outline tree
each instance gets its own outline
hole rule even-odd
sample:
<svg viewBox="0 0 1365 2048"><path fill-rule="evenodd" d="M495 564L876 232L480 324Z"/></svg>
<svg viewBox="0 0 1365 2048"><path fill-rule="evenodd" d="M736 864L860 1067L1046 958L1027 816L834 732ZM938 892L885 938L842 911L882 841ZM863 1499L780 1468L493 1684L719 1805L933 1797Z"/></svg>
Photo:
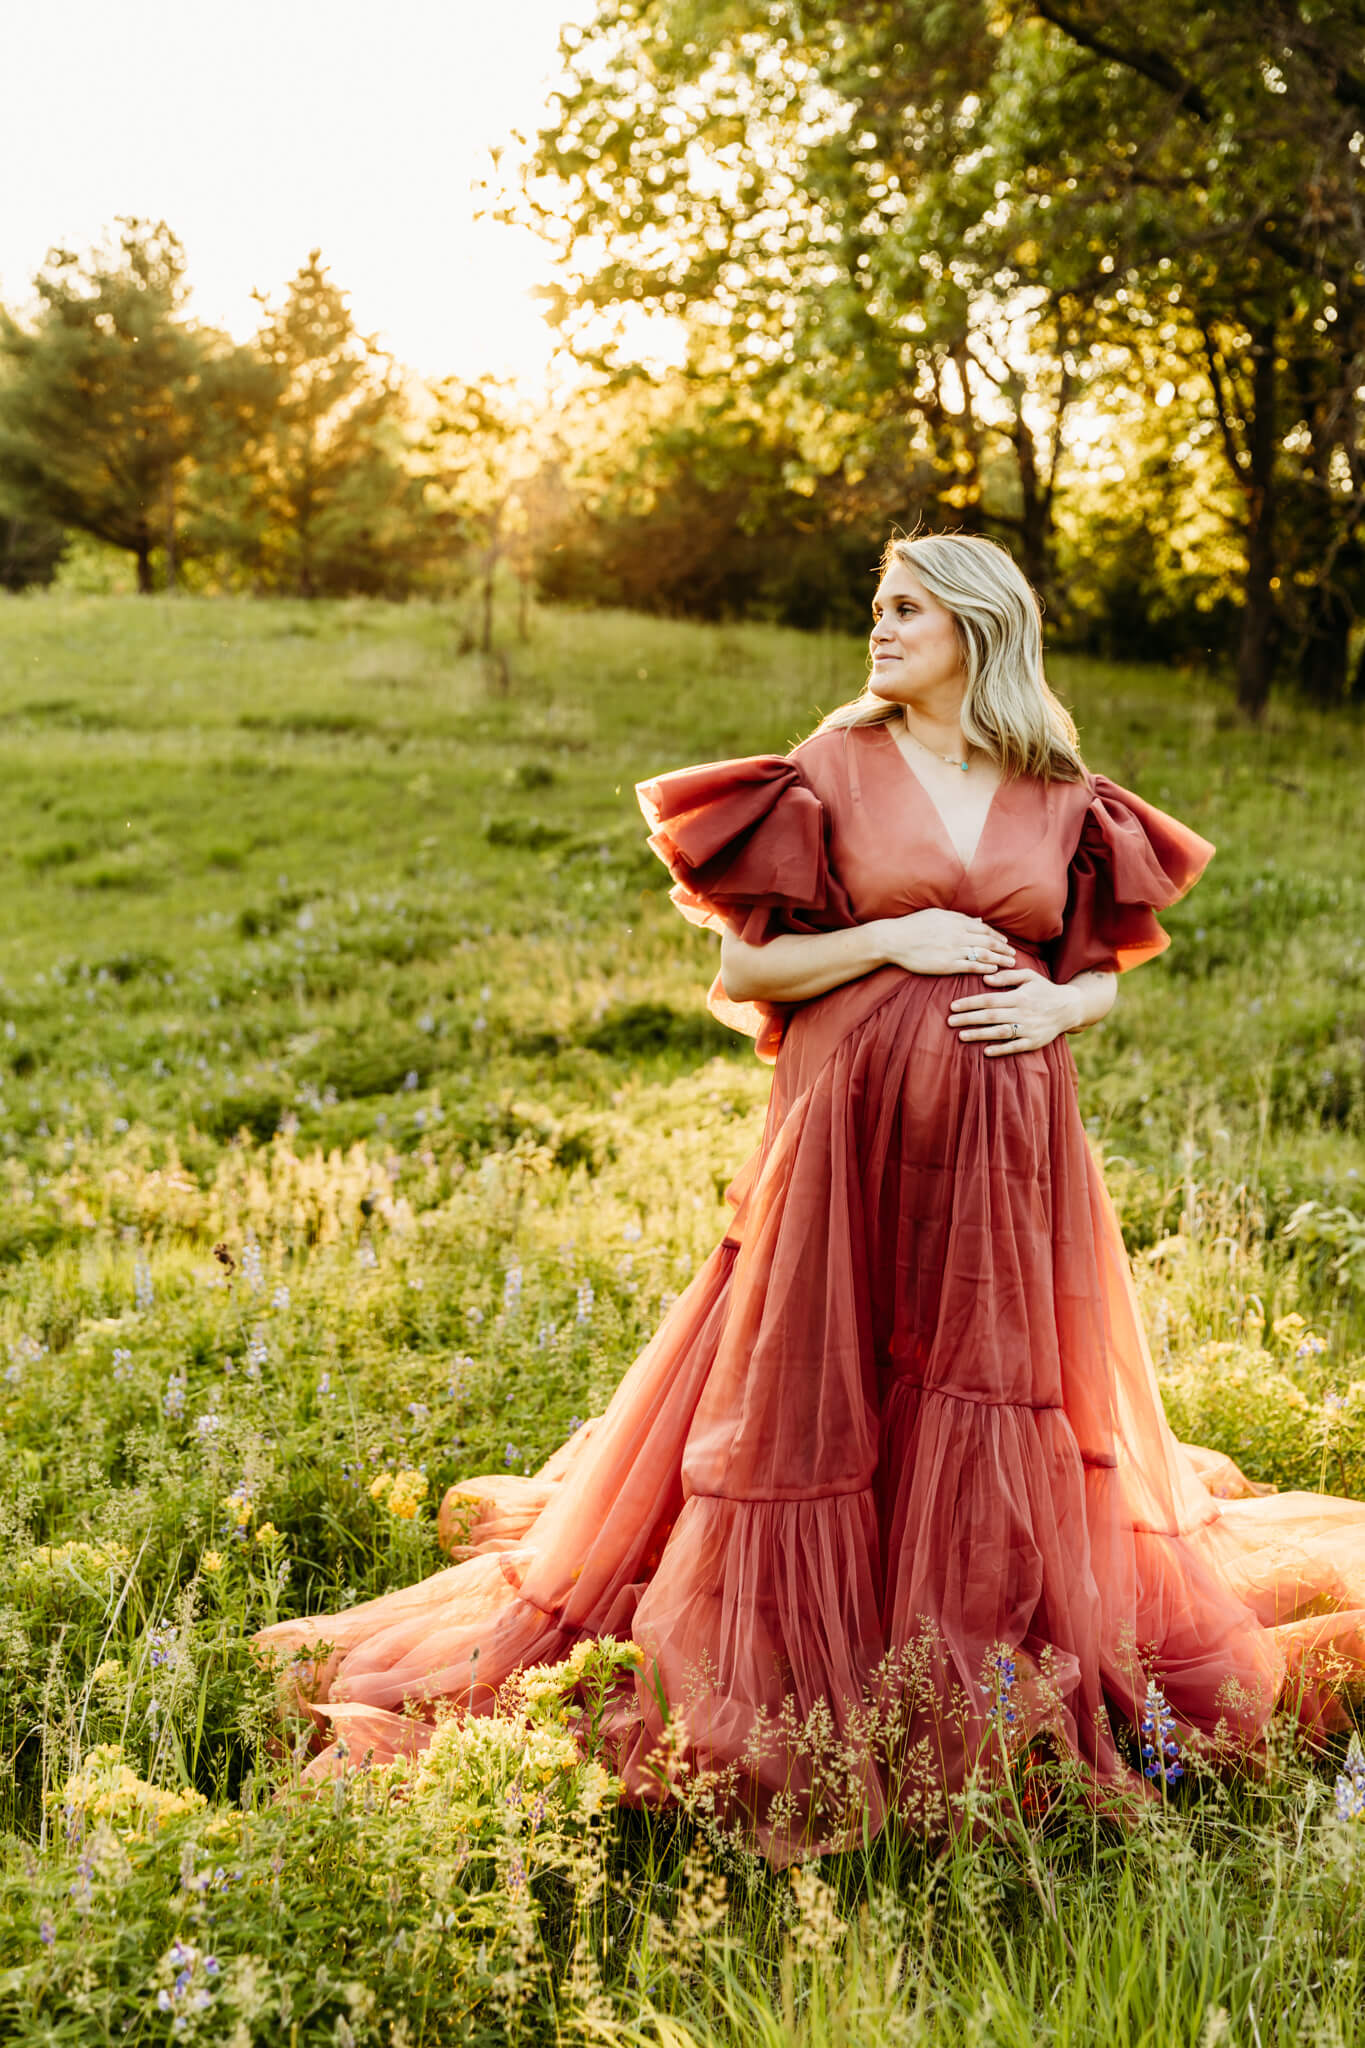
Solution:
<svg viewBox="0 0 1365 2048"><path fill-rule="evenodd" d="M479 619L476 642L486 658L494 654L494 601L499 566L506 561L518 578L520 629L525 635L527 597L533 573L536 540L560 506L553 437L508 384L491 377L474 382L451 376L431 385L431 409L422 443L429 516L437 522L449 548L471 552L477 564Z"/></svg>
<svg viewBox="0 0 1365 2048"><path fill-rule="evenodd" d="M1013 534L1034 577L1046 581L1068 419L1125 346L1150 358L1156 341L1198 370L1237 500L1244 556L1238 695L1253 714L1265 703L1278 631L1298 613L1306 637L1344 647L1364 502L1360 423L1365 275L1360 187L1363 0L1218 0L1194 12L1185 0L1155 0L1136 17L1100 0L975 0L905 7L900 0L734 0L703 10L691 0L604 0L589 30L563 38L570 80L555 124L541 134L522 203L581 273L558 307L584 347L604 313L629 305L669 312L691 322L694 362L778 406L796 395L852 428L850 462L900 430L910 477L927 458L939 483L915 508ZM1280 517L1289 502L1314 507L1312 556L1298 544L1306 522ZM1011 457L1003 492L1000 445Z"/></svg>
<svg viewBox="0 0 1365 2048"><path fill-rule="evenodd" d="M260 301L267 315L254 347L267 375L259 389L238 380L244 455L229 498L235 544L264 586L291 590L304 597L349 591L402 594L429 549L421 519L422 487L406 462L404 399L394 365L371 340L358 336L347 302L314 249L275 309Z"/></svg>
<svg viewBox="0 0 1365 2048"><path fill-rule="evenodd" d="M123 218L115 241L86 257L55 249L35 281L39 310L29 328L0 311L0 352L9 373L0 382L0 469L16 502L33 517L83 531L135 555L139 592L153 589L152 556L159 549L168 585L176 580L180 490L199 429L204 342L185 320L184 251L165 224Z"/></svg>
<svg viewBox="0 0 1365 2048"><path fill-rule="evenodd" d="M1245 572L1237 673L1239 701L1255 716L1265 705L1284 632L1297 636L1301 680L1318 695L1342 692L1347 634L1360 584L1365 475L1361 398L1365 369L1365 218L1358 199L1365 137L1365 0L1220 0L1194 11L1180 0L1154 0L1137 18L1094 0L1024 0L1015 13L1016 65L1034 88L1016 99L1005 147L1022 230L1035 236L1040 266L1054 283L1060 266L1072 291L1136 323L1164 301L1192 335L1229 470L1241 501Z"/></svg>

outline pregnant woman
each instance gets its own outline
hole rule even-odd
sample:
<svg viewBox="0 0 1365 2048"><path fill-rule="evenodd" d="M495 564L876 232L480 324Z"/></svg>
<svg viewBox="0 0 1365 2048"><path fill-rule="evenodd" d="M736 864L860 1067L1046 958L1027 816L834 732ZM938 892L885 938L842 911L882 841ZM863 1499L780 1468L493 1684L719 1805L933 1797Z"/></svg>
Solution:
<svg viewBox="0 0 1365 2048"><path fill-rule="evenodd" d="M752 1034L776 1070L762 1143L731 1189L733 1225L612 1397L536 1477L465 1480L442 1509L454 1567L357 1609L267 1629L262 1645L298 1657L323 1750L314 1773L424 1745L442 1705L478 1712L519 1667L560 1658L587 1636L633 1638L643 1668L610 1722L618 1765L633 1796L659 1796L659 1742L776 1861L860 1838L894 1812L913 1825L951 1826L952 1797L975 1764L989 1776L1030 1743L1069 1758L1095 1803L1120 1808L1154 1789L1131 1738L1152 1713L1217 1758L1253 1752L1277 1703L1314 1728L1344 1726L1341 1683L1365 1679L1365 1505L1306 1493L1263 1498L1227 1459L1179 1445L1165 1422L1117 1224L1083 1132L1067 1035L1099 1023L1113 1003L1117 976L1168 943L1153 915L1192 886L1213 849L1186 828L1083 766L1071 721L1044 682L1038 605L1007 553L975 537L929 536L889 546L874 601L869 685L788 757L762 756L683 769L640 785L639 796L683 913L723 934L713 1009Z"/></svg>

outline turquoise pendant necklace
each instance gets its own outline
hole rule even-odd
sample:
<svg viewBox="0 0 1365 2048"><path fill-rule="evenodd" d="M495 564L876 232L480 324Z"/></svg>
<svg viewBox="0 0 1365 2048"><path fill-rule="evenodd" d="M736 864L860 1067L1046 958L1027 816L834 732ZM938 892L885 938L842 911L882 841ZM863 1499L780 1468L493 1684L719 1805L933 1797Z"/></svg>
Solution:
<svg viewBox="0 0 1365 2048"><path fill-rule="evenodd" d="M914 743L931 756L957 768L965 774L970 769L970 747L966 758L960 758L947 754L939 754L920 739L911 729L902 711L902 726Z"/></svg>

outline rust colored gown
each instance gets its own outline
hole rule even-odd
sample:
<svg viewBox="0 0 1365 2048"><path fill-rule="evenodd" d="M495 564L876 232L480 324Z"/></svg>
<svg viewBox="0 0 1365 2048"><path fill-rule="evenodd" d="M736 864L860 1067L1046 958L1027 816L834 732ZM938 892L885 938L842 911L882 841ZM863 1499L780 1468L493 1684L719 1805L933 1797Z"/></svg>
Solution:
<svg viewBox="0 0 1365 2048"><path fill-rule="evenodd" d="M894 1808L915 1824L943 1825L966 1773L1043 1732L1073 1760L1098 1804L1152 1790L1129 1760L1149 1678L1160 1684L1183 1739L1202 1735L1215 1754L1254 1750L1277 1703L1314 1731L1344 1726L1343 1688L1365 1679L1365 1504L1308 1493L1260 1496L1227 1459L1177 1443L1164 1417L1118 1226L1084 1134L1068 1042L991 1060L947 1026L948 1002L981 982L882 969L801 1005L739 1010L714 988L712 1008L755 1035L775 1070L763 1141L732 1187L733 1223L610 1400L531 1480L499 1475L460 1483L478 1509L454 1566L347 1612L269 1628L260 1643L306 1658L319 1742L345 1732L351 1757L420 1748L443 1701L478 1711L520 1666L557 1659L586 1635L634 1637L646 1669L612 1720L619 1766L634 1797L658 1797L659 1694L670 1708L672 1768L709 1774L715 1801L776 1861L859 1837ZM1086 968L1130 969L1168 943L1153 914L1191 887L1213 850L1193 832L1107 780L1002 783L965 866L927 792L884 725L818 734L793 752L691 767L640 785L639 796L684 915L757 941L941 906L980 916L1011 938L1021 961L1062 982ZM998 1703L1002 1651L1014 1660L1006 1727Z"/></svg>

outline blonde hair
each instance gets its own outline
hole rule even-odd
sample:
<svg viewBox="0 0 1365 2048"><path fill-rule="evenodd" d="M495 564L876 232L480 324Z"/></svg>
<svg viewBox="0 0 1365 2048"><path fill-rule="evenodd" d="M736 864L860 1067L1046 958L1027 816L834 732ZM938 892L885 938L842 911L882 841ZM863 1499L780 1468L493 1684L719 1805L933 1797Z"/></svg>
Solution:
<svg viewBox="0 0 1365 2048"><path fill-rule="evenodd" d="M961 534L928 534L889 540L880 565L883 576L898 563L912 570L929 592L955 618L967 679L960 715L963 739L996 760L1006 778L1024 775L1067 781L1081 780L1085 772L1073 719L1048 686L1044 673L1040 606L1036 595L1007 550L986 538ZM883 723L900 715L901 705L877 697L866 687L860 696L827 714L817 731Z"/></svg>

